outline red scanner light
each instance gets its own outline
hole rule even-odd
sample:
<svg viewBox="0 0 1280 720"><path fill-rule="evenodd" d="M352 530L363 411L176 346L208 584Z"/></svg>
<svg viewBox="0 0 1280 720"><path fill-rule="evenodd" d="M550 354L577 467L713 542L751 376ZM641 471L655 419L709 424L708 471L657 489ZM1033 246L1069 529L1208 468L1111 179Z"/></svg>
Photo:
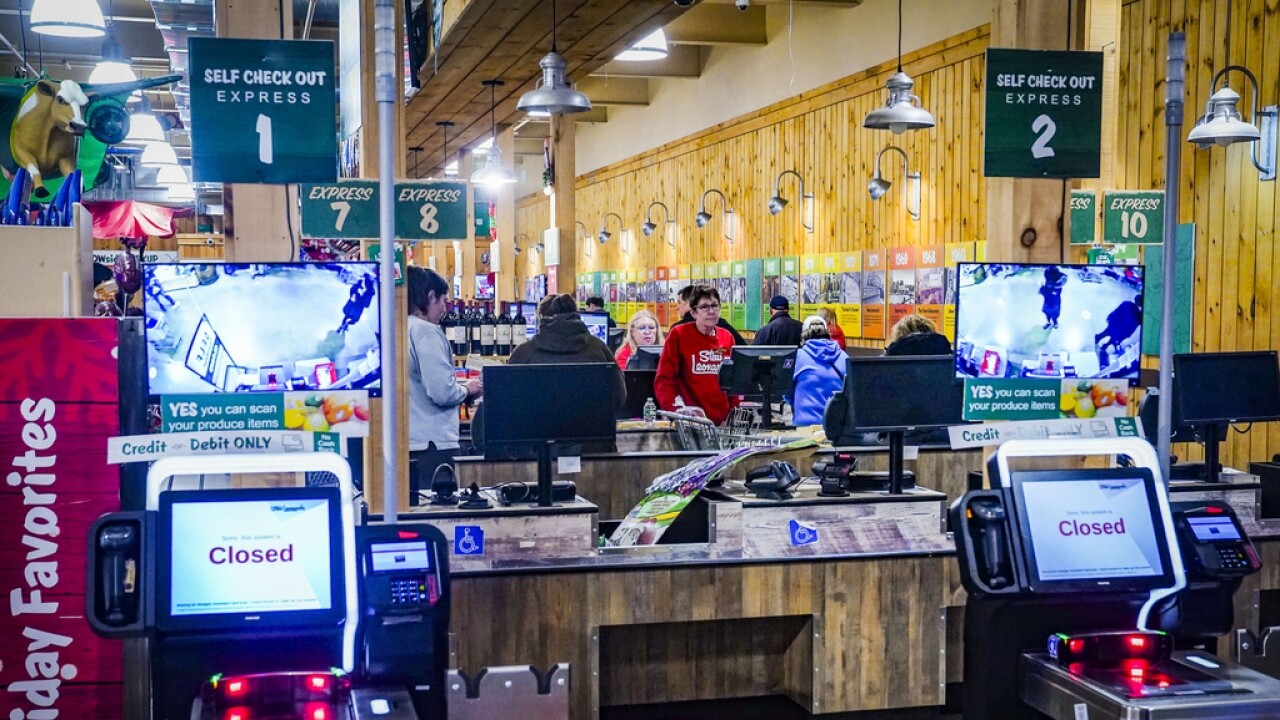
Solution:
<svg viewBox="0 0 1280 720"><path fill-rule="evenodd" d="M247 708L230 708L226 713L223 720L249 720L250 716L249 712Z"/></svg>
<svg viewBox="0 0 1280 720"><path fill-rule="evenodd" d="M328 705L321 703L313 703L306 706L303 717L307 720L329 720Z"/></svg>
<svg viewBox="0 0 1280 720"><path fill-rule="evenodd" d="M234 678L226 681L225 695L229 697L239 697L245 695L248 690L248 684L246 680L242 678Z"/></svg>
<svg viewBox="0 0 1280 720"><path fill-rule="evenodd" d="M418 532L401 530L397 532L399 539L415 539L420 536Z"/></svg>
<svg viewBox="0 0 1280 720"><path fill-rule="evenodd" d="M1139 650L1145 649L1147 646L1147 639L1145 636L1137 635L1133 635L1128 638L1128 643L1131 648Z"/></svg>
<svg viewBox="0 0 1280 720"><path fill-rule="evenodd" d="M1082 653L1085 647L1085 641L1082 639L1077 638L1069 640L1068 645L1070 652L1074 654Z"/></svg>
<svg viewBox="0 0 1280 720"><path fill-rule="evenodd" d="M329 690L330 686L330 679L328 675L316 674L307 677L306 683L307 689L313 692L324 692Z"/></svg>

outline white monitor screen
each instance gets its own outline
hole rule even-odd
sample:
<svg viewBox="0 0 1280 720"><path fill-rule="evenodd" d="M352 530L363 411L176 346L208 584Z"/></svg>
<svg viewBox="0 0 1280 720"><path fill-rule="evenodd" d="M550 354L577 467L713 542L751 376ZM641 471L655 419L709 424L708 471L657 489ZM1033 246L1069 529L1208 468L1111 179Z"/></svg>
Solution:
<svg viewBox="0 0 1280 720"><path fill-rule="evenodd" d="M376 543L370 547L372 572L392 572L404 570L430 570L427 542L422 541L414 542L390 543Z"/></svg>
<svg viewBox="0 0 1280 720"><path fill-rule="evenodd" d="M608 325L607 327L608 315L605 313L592 313L584 312L579 315L586 325L591 334L607 344L608 338Z"/></svg>
<svg viewBox="0 0 1280 720"><path fill-rule="evenodd" d="M172 533L170 544L169 614L173 617L218 614L245 615L286 611L327 610L333 607L331 541L330 508L328 499L261 500L175 503L172 508Z"/></svg>
<svg viewBox="0 0 1280 720"><path fill-rule="evenodd" d="M1140 477L1111 477L1092 480L1079 479L1027 482L1021 484L1026 528L1029 532L1036 575L1039 582L1053 582L1161 576L1166 572L1146 482Z"/></svg>

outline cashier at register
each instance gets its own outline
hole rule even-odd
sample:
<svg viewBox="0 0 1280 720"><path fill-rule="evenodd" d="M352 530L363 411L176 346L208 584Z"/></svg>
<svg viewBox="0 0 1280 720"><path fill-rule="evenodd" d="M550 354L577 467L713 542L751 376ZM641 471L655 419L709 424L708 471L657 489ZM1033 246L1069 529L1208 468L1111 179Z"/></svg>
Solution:
<svg viewBox="0 0 1280 720"><path fill-rule="evenodd" d="M719 369L735 343L732 334L717 325L720 318L720 299L717 289L706 286L695 286L688 298L694 322L679 324L671 331L661 353L653 389L662 410L706 417L718 425L723 424L738 398L726 396L719 383Z"/></svg>

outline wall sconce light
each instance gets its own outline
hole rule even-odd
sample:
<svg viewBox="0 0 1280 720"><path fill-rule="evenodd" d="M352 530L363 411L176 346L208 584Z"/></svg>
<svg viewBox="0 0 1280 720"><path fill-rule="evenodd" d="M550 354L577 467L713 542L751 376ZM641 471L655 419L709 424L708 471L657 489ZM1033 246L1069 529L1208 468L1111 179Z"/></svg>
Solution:
<svg viewBox="0 0 1280 720"><path fill-rule="evenodd" d="M870 129L887 129L896 134L901 134L909 129L924 129L934 127L936 122L931 114L919 105L920 99L911 92L915 82L902 69L902 0L898 0L898 70L885 82L888 95L885 105L871 112L864 118L863 127Z"/></svg>
<svg viewBox="0 0 1280 720"><path fill-rule="evenodd" d="M584 223L580 221L575 221L576 228L580 228L581 232L578 242L583 248L584 255L588 258L593 258L593 248L589 232Z"/></svg>
<svg viewBox="0 0 1280 720"><path fill-rule="evenodd" d="M616 213L608 211L602 220L600 230L596 237L601 244L605 244L613 235L607 231L607 222L610 217L617 218L620 229L621 229L623 222L621 217Z"/></svg>
<svg viewBox="0 0 1280 720"><path fill-rule="evenodd" d="M1188 134L1187 141L1195 144L1202 150L1216 144L1223 147L1239 142L1253 142L1251 160L1260 173L1260 180L1269 181L1276 178L1277 106L1273 105L1258 109L1259 86L1253 72L1242 66L1230 65L1215 73L1211 87L1217 87L1219 81L1229 72L1235 70L1243 74L1249 82L1252 90L1251 115L1249 123L1243 120L1237 108L1241 96L1225 84L1221 89L1213 93L1207 103L1205 112ZM1260 121L1261 129L1251 123Z"/></svg>
<svg viewBox="0 0 1280 720"><path fill-rule="evenodd" d="M646 211L646 220L641 229L644 236L649 237L655 231L656 227L651 218L651 212L654 207L658 206L662 208L664 212L666 229L666 242L672 248L676 247L677 224L668 207L663 202L654 200L648 207Z"/></svg>
<svg viewBox="0 0 1280 720"><path fill-rule="evenodd" d="M520 239L523 238L527 247L530 242L530 237L525 233L519 233L513 240L513 251L516 256L520 255L522 251L520 245Z"/></svg>
<svg viewBox="0 0 1280 720"><path fill-rule="evenodd" d="M771 215L778 215L786 206L789 202L780 195L780 184L783 177L789 174L794 176L798 179L800 193L804 204L803 210L802 225L807 232L811 234L814 232L814 216L815 194L805 192L804 179L796 170L785 170L780 173L775 181L775 192L767 204Z"/></svg>
<svg viewBox="0 0 1280 720"><path fill-rule="evenodd" d="M909 214L913 220L918 221L920 217L921 193L922 176L920 172L910 173L908 165L908 157L904 150L896 146L891 145L881 150L876 157L873 177L868 184L868 191L872 200L877 200L884 196L891 186L890 182L884 179L881 173L881 159L884 153L893 150L901 154L903 158L903 171L906 182L904 186L904 200Z"/></svg>
<svg viewBox="0 0 1280 720"><path fill-rule="evenodd" d="M707 196L714 193L722 199L724 236L732 245L734 241L734 233L733 223L734 211L729 206L726 195L720 189L713 188L704 192L700 200L700 209L695 217L695 221L698 228L704 228L712 217L706 210L706 202Z"/></svg>

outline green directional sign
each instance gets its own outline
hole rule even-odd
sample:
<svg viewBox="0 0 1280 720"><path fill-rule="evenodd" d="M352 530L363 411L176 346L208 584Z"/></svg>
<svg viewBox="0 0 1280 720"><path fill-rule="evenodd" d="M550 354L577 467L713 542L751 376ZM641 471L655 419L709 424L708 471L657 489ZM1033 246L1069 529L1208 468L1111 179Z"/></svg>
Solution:
<svg viewBox="0 0 1280 720"><path fill-rule="evenodd" d="M395 255L395 285L399 286L404 284L407 271L404 246L396 242ZM370 261L381 262L381 244L371 244L368 248L368 256Z"/></svg>
<svg viewBox="0 0 1280 720"><path fill-rule="evenodd" d="M1158 244L1163 242L1164 201L1165 193L1161 190L1139 190L1135 191L1105 191L1103 209L1104 242L1115 244Z"/></svg>
<svg viewBox="0 0 1280 720"><path fill-rule="evenodd" d="M1094 178L1099 177L1101 126L1103 55L1099 52L1043 51L992 48L987 51L986 84L985 173L988 177L1068 178Z"/></svg>
<svg viewBox="0 0 1280 720"><path fill-rule="evenodd" d="M193 179L205 182L272 183L323 182L337 178L336 84L334 44L330 41L260 40L192 37L188 42L190 69Z"/></svg>
<svg viewBox="0 0 1280 720"><path fill-rule="evenodd" d="M376 181L352 180L318 185L302 185L300 191L302 214L302 235L307 238L342 239L379 239L379 187ZM395 184L396 197L394 207L397 239L417 241L444 241L469 239L467 220L467 183L458 181L400 181Z"/></svg>
<svg viewBox="0 0 1280 720"><path fill-rule="evenodd" d="M1092 190L1072 190L1070 194L1070 244L1093 244L1096 237L1095 223L1097 210L1096 192Z"/></svg>

